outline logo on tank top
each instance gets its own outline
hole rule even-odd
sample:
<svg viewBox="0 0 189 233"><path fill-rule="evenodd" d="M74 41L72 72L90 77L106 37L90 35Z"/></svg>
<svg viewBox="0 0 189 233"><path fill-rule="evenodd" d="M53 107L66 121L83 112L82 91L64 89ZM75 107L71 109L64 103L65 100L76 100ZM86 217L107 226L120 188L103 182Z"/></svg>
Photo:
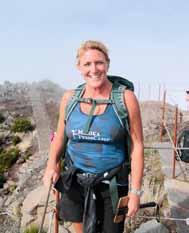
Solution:
<svg viewBox="0 0 189 233"><path fill-rule="evenodd" d="M72 135L74 140L85 140L96 141L109 142L112 140L109 138L101 136L102 135L98 132L94 131L89 131L88 133L84 133L82 129L81 130L79 129L73 129L72 131Z"/></svg>

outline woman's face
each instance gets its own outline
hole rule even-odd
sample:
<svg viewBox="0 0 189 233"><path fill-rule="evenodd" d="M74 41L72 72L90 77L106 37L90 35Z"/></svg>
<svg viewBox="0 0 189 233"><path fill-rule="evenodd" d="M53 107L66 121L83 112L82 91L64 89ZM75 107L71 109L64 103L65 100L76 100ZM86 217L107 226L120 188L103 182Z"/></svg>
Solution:
<svg viewBox="0 0 189 233"><path fill-rule="evenodd" d="M104 54L98 50L94 49L89 49L82 54L79 60L78 68L85 80L87 84L88 85L94 88L98 88L99 87L103 84L107 77L108 66L109 66L108 62L107 62Z"/></svg>

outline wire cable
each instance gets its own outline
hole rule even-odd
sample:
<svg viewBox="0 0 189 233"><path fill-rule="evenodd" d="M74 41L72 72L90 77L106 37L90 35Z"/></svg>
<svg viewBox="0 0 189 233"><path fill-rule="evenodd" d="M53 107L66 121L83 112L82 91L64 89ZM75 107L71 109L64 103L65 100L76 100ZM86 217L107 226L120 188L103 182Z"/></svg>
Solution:
<svg viewBox="0 0 189 233"><path fill-rule="evenodd" d="M184 175L184 179L186 179L187 174L185 174L185 170L182 166L181 160L180 160L180 156L177 149L176 148L173 141L171 137L171 135L168 129L165 121L164 120L163 124L166 130L171 143L173 148L176 153L178 158L179 158L179 160L178 160L180 168Z"/></svg>
<svg viewBox="0 0 189 233"><path fill-rule="evenodd" d="M159 220L165 220L178 221L182 221L186 222L187 225L189 225L189 217L187 218L181 218L167 217L159 217ZM138 215L134 218L140 218L153 219L157 219L157 217L153 216L148 216Z"/></svg>

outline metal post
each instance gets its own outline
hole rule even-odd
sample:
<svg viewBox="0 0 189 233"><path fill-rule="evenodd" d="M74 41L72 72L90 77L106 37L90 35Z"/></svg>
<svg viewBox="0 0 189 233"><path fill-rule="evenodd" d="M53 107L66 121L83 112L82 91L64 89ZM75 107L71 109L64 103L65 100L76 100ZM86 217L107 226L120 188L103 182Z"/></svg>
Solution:
<svg viewBox="0 0 189 233"><path fill-rule="evenodd" d="M180 125L183 121L183 114L180 110Z"/></svg>
<svg viewBox="0 0 189 233"><path fill-rule="evenodd" d="M160 128L160 142L162 142L162 139L164 127L165 114L165 110L166 98L166 90L164 90L163 99L162 115L162 116Z"/></svg>
<svg viewBox="0 0 189 233"><path fill-rule="evenodd" d="M177 145L177 136L178 120L178 106L176 106L175 111L175 115L174 130L174 134L173 141L175 148ZM173 159L172 157L173 164L172 177L174 180L175 176L175 168L176 158L175 160L176 156L176 152L177 151L173 150Z"/></svg>

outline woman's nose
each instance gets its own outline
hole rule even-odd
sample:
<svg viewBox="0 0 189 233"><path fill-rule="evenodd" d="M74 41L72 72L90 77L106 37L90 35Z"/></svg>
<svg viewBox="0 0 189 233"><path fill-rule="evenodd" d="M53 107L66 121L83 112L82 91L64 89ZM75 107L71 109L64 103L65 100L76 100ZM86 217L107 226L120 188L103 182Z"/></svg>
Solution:
<svg viewBox="0 0 189 233"><path fill-rule="evenodd" d="M97 67L95 63L92 63L91 66L91 72L95 73L97 71Z"/></svg>

